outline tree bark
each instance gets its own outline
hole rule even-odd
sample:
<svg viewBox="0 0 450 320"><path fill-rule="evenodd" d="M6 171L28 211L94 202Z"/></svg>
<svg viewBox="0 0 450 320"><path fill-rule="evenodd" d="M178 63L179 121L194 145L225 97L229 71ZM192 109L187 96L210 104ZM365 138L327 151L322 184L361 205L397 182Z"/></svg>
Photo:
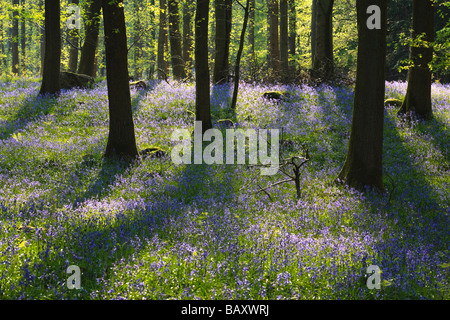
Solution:
<svg viewBox="0 0 450 320"><path fill-rule="evenodd" d="M313 58L313 70L314 76L326 80L331 79L334 73L333 40L332 16L334 0L314 0L316 2L315 39L314 38L315 48Z"/></svg>
<svg viewBox="0 0 450 320"><path fill-rule="evenodd" d="M433 57L433 48L431 43L434 41L434 6L432 0L413 0L413 19L412 38L415 42L420 35L424 34L424 38L422 38L419 44L412 44L410 48L410 58L413 62L412 66L408 71L408 84L406 96L400 109L398 114L403 114L409 112L414 112L419 117L425 119L430 119L433 115L432 109L431 94L432 74L429 65Z"/></svg>
<svg viewBox="0 0 450 320"><path fill-rule="evenodd" d="M158 79L166 79L168 72L168 65L165 59L165 50L167 42L167 7L166 0L159 0L160 7L159 14L159 24L158 47L157 57L158 73Z"/></svg>
<svg viewBox="0 0 450 320"><path fill-rule="evenodd" d="M109 121L109 132L108 141L105 153L105 157L110 158L118 157L130 160L134 159L138 154L135 138L128 74L127 48L127 40L125 20L123 4L123 0L112 1L110 0L103 0L102 5L104 20L105 48L106 54L107 79L110 123Z"/></svg>
<svg viewBox="0 0 450 320"><path fill-rule="evenodd" d="M13 4L14 6L12 18L13 19L12 24L11 36L12 40L12 65L11 72L14 74L18 75L20 71L19 68L19 16L19 12L18 8L19 4L19 0L13 0Z"/></svg>
<svg viewBox="0 0 450 320"><path fill-rule="evenodd" d="M280 58L279 35L278 31L279 27L279 17L278 19L279 11L278 0L268 0L268 25L269 29L268 32L269 36L268 41L268 46L269 54L268 58L269 74L269 80L274 80L279 78L280 72Z"/></svg>
<svg viewBox="0 0 450 320"><path fill-rule="evenodd" d="M195 58L196 96L196 110L195 114L196 121L201 121L203 132L212 128L211 114L210 109L210 76L208 58L208 36L209 14L209 0L197 0L195 22Z"/></svg>
<svg viewBox="0 0 450 320"><path fill-rule="evenodd" d="M45 47L45 28L41 27L39 28L40 38L40 55L41 59L40 70L40 75L43 76L44 67ZM44 0L39 0L38 8L41 10L45 10L44 5Z"/></svg>
<svg viewBox="0 0 450 320"><path fill-rule="evenodd" d="M220 84L228 82L229 72L229 60L230 42L232 18L232 0L216 0L215 3L216 26L215 49L215 59L213 81L216 84Z"/></svg>
<svg viewBox="0 0 450 320"><path fill-rule="evenodd" d="M175 80L182 80L186 78L185 71L185 67L181 43L181 35L179 29L179 10L178 6L179 2L178 0L168 0L169 16L169 34L171 54L172 70L173 76Z"/></svg>
<svg viewBox="0 0 450 320"><path fill-rule="evenodd" d="M337 179L353 187L361 190L366 186L370 186L380 190L384 190L383 183L382 157L383 147L384 104L385 88L386 40L387 18L387 0L358 0L357 7L358 41L357 71L350 139L345 163ZM381 29L367 29L366 22L369 16L366 12L367 8L374 4L381 8Z"/></svg>
<svg viewBox="0 0 450 320"><path fill-rule="evenodd" d="M280 0L280 53L281 65L282 79L285 83L289 77L289 46L288 13L288 0Z"/></svg>
<svg viewBox="0 0 450 320"><path fill-rule="evenodd" d="M99 40L100 20L100 16L102 5L100 0L93 0L87 4L87 20L85 26L85 40L81 52L80 60L78 69L78 73L88 75L95 78L96 72L96 63L95 63L97 51Z"/></svg>
<svg viewBox="0 0 450 320"><path fill-rule="evenodd" d="M45 1L45 53L44 58L43 79L39 94L41 95L46 94L58 94L60 91L60 81L59 79L60 75L61 53L61 41L60 18L60 0L56 0L54 1Z"/></svg>

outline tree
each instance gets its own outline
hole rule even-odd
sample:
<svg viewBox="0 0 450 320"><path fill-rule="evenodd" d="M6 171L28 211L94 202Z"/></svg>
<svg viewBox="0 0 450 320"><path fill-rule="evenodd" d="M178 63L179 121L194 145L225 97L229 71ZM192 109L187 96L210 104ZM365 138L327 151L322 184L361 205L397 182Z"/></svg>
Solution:
<svg viewBox="0 0 450 320"><path fill-rule="evenodd" d="M249 12L248 31L248 42L251 58L254 61L256 57L255 54L255 0L249 0L250 2Z"/></svg>
<svg viewBox="0 0 450 320"><path fill-rule="evenodd" d="M107 145L105 153L105 157L110 158L118 157L130 160L134 159L138 154L136 145L129 84L128 76L127 45L127 40L123 0L102 0L102 6L104 18L105 49L109 108L109 133Z"/></svg>
<svg viewBox="0 0 450 320"><path fill-rule="evenodd" d="M229 62L230 42L232 22L232 0L215 0L216 29L215 44L215 59L213 81L215 84L219 84L228 82L229 70Z"/></svg>
<svg viewBox="0 0 450 320"><path fill-rule="evenodd" d="M19 6L19 0L13 0L13 17L11 34L12 40L12 65L11 72L14 74L19 74L19 12L18 8Z"/></svg>
<svg viewBox="0 0 450 320"><path fill-rule="evenodd" d="M289 75L289 33L288 25L289 27L288 20L288 0L280 0L280 51L281 69L283 81L287 79Z"/></svg>
<svg viewBox="0 0 450 320"><path fill-rule="evenodd" d="M387 12L387 0L357 0L358 50L356 83L353 107L353 113L350 138L346 160L337 179L352 187L360 189L366 186L374 187L379 190L384 190L382 175L383 132L384 114L385 80L386 46ZM368 18L367 9L375 3L379 7L381 12L380 23L381 29L369 29L366 22Z"/></svg>
<svg viewBox="0 0 450 320"><path fill-rule="evenodd" d="M86 15L87 17L85 23L85 38L83 46L82 45L80 60L78 69L78 73L85 74L90 76L95 77L96 71L96 62L95 64L97 50L99 41L100 19L100 15L102 7L101 1L92 0L87 2L86 7Z"/></svg>
<svg viewBox="0 0 450 320"><path fill-rule="evenodd" d="M26 70L26 21L24 17L21 18L21 64L22 74L24 74ZM25 0L21 0L22 11L22 15L24 16L25 12Z"/></svg>
<svg viewBox="0 0 450 320"><path fill-rule="evenodd" d="M193 37L192 36L192 27L193 5L188 1L184 1L183 4L183 58L185 65L185 71L188 72L188 69L192 69L191 62L192 58L191 57Z"/></svg>
<svg viewBox="0 0 450 320"><path fill-rule="evenodd" d="M196 109L195 114L196 121L202 121L202 128L203 132L212 128L211 114L210 109L210 75L208 61L208 36L209 14L209 0L197 0L195 22L195 60L196 100L195 105Z"/></svg>
<svg viewBox="0 0 450 320"><path fill-rule="evenodd" d="M268 62L271 81L272 80L279 77L280 71L280 58L279 35L279 18L278 20L279 11L278 0L267 0L268 4L268 41L268 49L269 53L268 58Z"/></svg>
<svg viewBox="0 0 450 320"><path fill-rule="evenodd" d="M140 63L142 47L141 40L141 33L140 10L140 6L141 0L133 0L134 13L135 17L133 28L134 33L133 34L133 41L134 53L133 57L134 63L134 75L136 80L141 78L142 71L141 68Z"/></svg>
<svg viewBox="0 0 450 320"><path fill-rule="evenodd" d="M312 62L313 64L312 69L314 77L317 77L323 79L331 79L334 73L333 42L332 13L333 11L334 0L312 0L316 2L313 14L315 14L314 18L315 24L311 27L315 29L314 33L315 37L313 41L314 43L314 53L312 56Z"/></svg>
<svg viewBox="0 0 450 320"><path fill-rule="evenodd" d="M167 19L166 8L167 10L166 0L159 0L160 7L159 14L159 23L158 46L157 56L158 74L158 79L165 79L167 75L168 71L168 67L167 63L165 59L165 49L167 46Z"/></svg>
<svg viewBox="0 0 450 320"><path fill-rule="evenodd" d="M181 35L179 29L179 15L178 0L168 0L169 24L169 34L171 54L172 70L173 75L174 79L179 80L186 78L185 71L185 67L181 43Z"/></svg>
<svg viewBox="0 0 450 320"><path fill-rule="evenodd" d="M43 95L47 93L52 94L57 94L60 90L60 81L59 79L60 75L61 53L61 41L60 18L60 0L55 0L53 1L45 1L45 47L43 75L42 83L39 94Z"/></svg>
<svg viewBox="0 0 450 320"><path fill-rule="evenodd" d="M239 48L237 54L235 69L234 87L232 101L231 105L231 109L235 109L236 108L238 92L239 87L240 75L240 62L244 47L245 37L249 17L250 9L250 0L247 0L246 6L245 7L239 2L238 2L242 7L244 10L244 18L243 25L240 38L240 43Z"/></svg>
<svg viewBox="0 0 450 320"><path fill-rule="evenodd" d="M424 119L430 119L432 115L431 88L432 78L432 73L430 69L430 64L433 58L433 48L432 43L434 40L434 0L413 0L412 43L410 47L410 58L412 65L408 72L408 84L406 96L398 113L402 114L413 111L418 116Z"/></svg>
<svg viewBox="0 0 450 320"><path fill-rule="evenodd" d="M78 62L78 57L79 35L79 30L77 29L73 29L68 31L69 51L69 61L68 68L70 72L74 72L74 74L77 70ZM79 5L79 0L72 0L72 4Z"/></svg>
<svg viewBox="0 0 450 320"><path fill-rule="evenodd" d="M296 9L296 5L295 0L289 0L289 54L292 56L296 54L296 40L297 34L296 30L297 26L297 22L296 13L297 15Z"/></svg>

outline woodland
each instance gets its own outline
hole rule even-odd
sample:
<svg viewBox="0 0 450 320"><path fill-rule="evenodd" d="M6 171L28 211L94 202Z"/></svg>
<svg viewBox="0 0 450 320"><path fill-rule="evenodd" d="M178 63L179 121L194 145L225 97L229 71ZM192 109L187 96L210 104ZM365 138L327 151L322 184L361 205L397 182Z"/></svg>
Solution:
<svg viewBox="0 0 450 320"><path fill-rule="evenodd" d="M183 0L0 0L0 300L341 300L450 300L450 0ZM244 163L204 162L174 163L174 150L181 140L173 134L179 129L187 131L188 146L201 140L194 150L211 151L221 136L235 146L225 131L257 133L260 159L262 147L276 153L278 171L270 175L259 174L268 163L251 163L252 139L243 139L242 148L249 154ZM261 132L279 132L278 140L261 141Z"/></svg>

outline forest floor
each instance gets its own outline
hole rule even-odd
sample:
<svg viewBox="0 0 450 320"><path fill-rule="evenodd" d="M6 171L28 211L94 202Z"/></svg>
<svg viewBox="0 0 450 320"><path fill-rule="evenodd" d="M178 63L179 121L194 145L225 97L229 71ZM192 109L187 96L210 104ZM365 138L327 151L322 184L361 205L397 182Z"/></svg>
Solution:
<svg viewBox="0 0 450 320"><path fill-rule="evenodd" d="M274 176L260 176L258 168L241 165L174 165L169 158L146 158L132 164L103 160L108 131L107 83L101 82L94 89L64 91L59 97L37 98L40 83L36 78L0 83L0 299L373 299L450 299L450 85L433 84L432 94L435 119L425 122L400 118L393 107L385 107L384 178L386 192L382 194L369 190L359 192L333 183L345 159L350 130L353 93L349 88L325 86L316 87L241 85L236 113L226 109L232 94L228 86L213 87L212 92L213 121L232 119L237 128L283 129L284 137L293 143L281 152L282 159L296 155L303 145L309 148L310 160L303 168L301 179L301 199L297 201L294 183L279 184L266 192L254 192L286 177L280 172ZM148 91L131 91L138 149L158 146L169 151L176 143L168 139L175 128L192 128L195 94L194 85L154 81ZM368 289L366 268L376 264L381 270L381 289ZM81 267L81 290L67 289L68 265ZM387 83L386 98L401 98L407 90L404 82ZM282 102L268 101L261 97L266 90L288 91L290 97Z"/></svg>

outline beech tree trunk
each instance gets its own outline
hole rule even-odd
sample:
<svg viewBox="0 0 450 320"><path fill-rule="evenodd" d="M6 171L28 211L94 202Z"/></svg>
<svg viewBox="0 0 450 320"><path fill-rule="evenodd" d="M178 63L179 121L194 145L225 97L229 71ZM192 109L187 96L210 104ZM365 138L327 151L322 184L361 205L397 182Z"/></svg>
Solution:
<svg viewBox="0 0 450 320"><path fill-rule="evenodd" d="M11 49L12 57L12 65L11 72L14 74L18 75L20 71L19 70L19 16L19 12L18 8L19 4L19 0L13 0L12 4L15 6L12 17L13 18L12 25L11 35L12 41L11 40L12 45Z"/></svg>
<svg viewBox="0 0 450 320"><path fill-rule="evenodd" d="M289 54L292 56L296 54L296 45L297 29L296 31L297 26L296 11L295 1L293 0L289 0Z"/></svg>
<svg viewBox="0 0 450 320"><path fill-rule="evenodd" d="M46 94L58 94L60 91L60 80L61 48L60 12L60 0L55 0L53 1L45 1L45 51L44 58L43 79L39 94L41 95Z"/></svg>
<svg viewBox="0 0 450 320"><path fill-rule="evenodd" d="M78 62L78 58L79 34L79 30L77 29L73 29L68 31L69 50L69 61L68 65L69 71L75 73L77 72ZM72 0L72 3L77 5L79 4L79 0Z"/></svg>
<svg viewBox="0 0 450 320"><path fill-rule="evenodd" d="M268 33L269 36L268 41L268 51L269 49L268 63L270 78L270 80L274 80L279 78L280 72L280 58L279 35L279 18L278 20L279 11L278 0L268 0L268 24L269 28Z"/></svg>
<svg viewBox="0 0 450 320"><path fill-rule="evenodd" d="M192 33L192 28L193 8L193 4L187 1L183 2L183 58L185 65L185 72L191 75L192 64L191 66L192 59L191 55L192 51L193 38Z"/></svg>
<svg viewBox="0 0 450 320"><path fill-rule="evenodd" d="M315 77L327 80L332 78L334 73L333 40L332 16L334 0L314 0L316 3L316 9L315 26L312 27L315 28L314 51L314 55L312 56L313 64L313 74Z"/></svg>
<svg viewBox="0 0 450 320"><path fill-rule="evenodd" d="M387 16L387 0L357 0L358 46L357 71L350 139L345 163L337 179L353 187L361 190L367 185L383 191L383 173L382 164L385 84L386 42ZM366 11L369 6L374 4L379 6L381 10L381 29L368 29L366 23L369 16Z"/></svg>
<svg viewBox="0 0 450 320"><path fill-rule="evenodd" d="M230 41L232 21L232 0L215 0L216 29L215 44L215 59L213 81L215 84L219 84L228 82L229 70L229 61Z"/></svg>
<svg viewBox="0 0 450 320"><path fill-rule="evenodd" d="M25 75L26 67L26 22L25 18L22 18L21 23L21 73ZM25 0L21 0L22 10L24 13L25 9Z"/></svg>
<svg viewBox="0 0 450 320"><path fill-rule="evenodd" d="M208 36L209 14L209 0L197 0L195 23L195 58L196 102L196 121L201 121L203 132L212 128L211 114L210 109L210 76L208 60Z"/></svg>
<svg viewBox="0 0 450 320"><path fill-rule="evenodd" d="M127 40L123 0L112 1L110 0L103 0L102 4L104 19L105 49L109 108L109 132L108 141L104 157L111 158L119 157L129 160L134 159L138 154L136 145L129 84L128 76L127 45Z"/></svg>
<svg viewBox="0 0 450 320"><path fill-rule="evenodd" d="M183 55L181 43L181 35L179 29L179 15L178 0L168 0L169 24L169 34L171 54L172 70L173 76L175 80L181 80L186 78L185 71L185 64L183 59Z"/></svg>
<svg viewBox="0 0 450 320"><path fill-rule="evenodd" d="M158 79L166 79L168 72L168 65L165 59L165 53L168 39L167 34L167 5L166 0L159 0L160 7L159 16L159 24L158 47L157 57L158 73Z"/></svg>
<svg viewBox="0 0 450 320"><path fill-rule="evenodd" d="M398 113L403 114L409 112L414 112L419 117L425 119L429 119L433 117L432 108L431 95L432 73L429 67L429 64L433 58L433 48L431 44L434 40L434 6L432 0L413 0L413 20L412 37L413 41L417 40L418 36L425 34L424 38L421 39L420 44L411 45L410 50L410 58L413 62L412 66L408 71L408 84L406 96Z"/></svg>
<svg viewBox="0 0 450 320"><path fill-rule="evenodd" d="M280 0L280 54L281 64L282 80L285 81L289 78L289 46L288 13L288 0Z"/></svg>
<svg viewBox="0 0 450 320"><path fill-rule="evenodd" d="M78 69L78 73L88 75L95 78L96 72L96 57L99 40L100 20L100 15L102 7L102 4L100 0L91 0L91 2L87 4L87 22L85 25L85 38L83 46L81 52L80 60Z"/></svg>

